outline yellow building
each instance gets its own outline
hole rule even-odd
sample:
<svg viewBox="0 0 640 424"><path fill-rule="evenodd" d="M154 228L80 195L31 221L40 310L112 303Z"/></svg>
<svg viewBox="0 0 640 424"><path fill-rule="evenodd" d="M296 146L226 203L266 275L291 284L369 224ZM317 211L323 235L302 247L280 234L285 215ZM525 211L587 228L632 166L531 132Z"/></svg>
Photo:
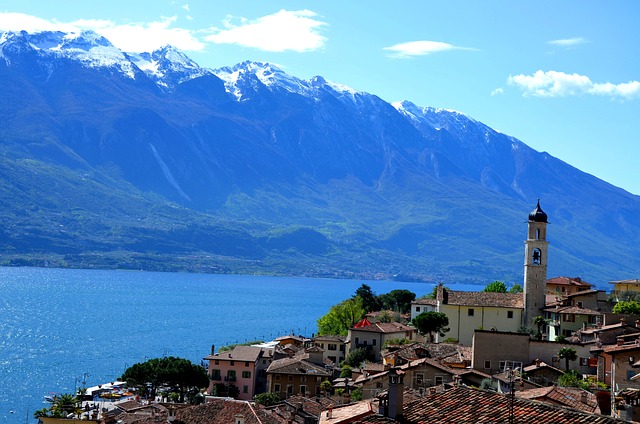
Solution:
<svg viewBox="0 0 640 424"><path fill-rule="evenodd" d="M614 285L613 292L615 295L619 295L620 293L627 292L633 292L637 293L640 292L640 279L626 279L628 280L613 281L609 283Z"/></svg>
<svg viewBox="0 0 640 424"><path fill-rule="evenodd" d="M561 276L560 277L556 277L546 280L546 284L547 294L550 294L558 296L563 296L591 289L593 285L584 281L579 277L572 278Z"/></svg>

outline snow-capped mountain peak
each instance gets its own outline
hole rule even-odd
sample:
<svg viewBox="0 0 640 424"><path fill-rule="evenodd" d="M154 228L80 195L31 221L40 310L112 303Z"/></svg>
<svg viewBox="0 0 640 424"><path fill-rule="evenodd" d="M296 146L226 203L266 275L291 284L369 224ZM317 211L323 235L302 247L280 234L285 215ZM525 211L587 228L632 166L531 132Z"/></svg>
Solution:
<svg viewBox="0 0 640 424"><path fill-rule="evenodd" d="M128 53L128 56L135 65L160 86L171 88L185 81L212 73L212 71L201 67L183 52L170 45L167 45L152 52L138 53Z"/></svg>
<svg viewBox="0 0 640 424"><path fill-rule="evenodd" d="M104 37L92 31L69 32L51 31L46 31L31 33L24 31L17 32L7 31L0 36L0 56L9 64L11 53L26 49L30 49L40 55L45 57L64 58L78 62L89 68L115 68L128 77L134 79L136 72L135 68L122 51L113 45ZM5 53L6 47L10 47Z"/></svg>

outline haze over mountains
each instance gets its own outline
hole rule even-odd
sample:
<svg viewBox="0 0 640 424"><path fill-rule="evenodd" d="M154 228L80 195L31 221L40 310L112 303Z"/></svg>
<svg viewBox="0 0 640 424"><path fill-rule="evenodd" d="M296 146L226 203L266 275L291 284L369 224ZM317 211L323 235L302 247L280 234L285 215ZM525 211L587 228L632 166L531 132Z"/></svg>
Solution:
<svg viewBox="0 0 640 424"><path fill-rule="evenodd" d="M125 54L98 34L4 32L0 36L0 200L1 204L0 255L1 264L120 268L415 279L447 282L521 282L526 221L538 198L549 217L550 275L579 276L604 288L609 280L636 278L640 264L635 243L640 239L640 198L581 171L458 112L417 106L408 101L390 104L372 94L358 92L318 76L306 82L272 65L250 62L215 70L202 68L172 46L144 54Z"/></svg>

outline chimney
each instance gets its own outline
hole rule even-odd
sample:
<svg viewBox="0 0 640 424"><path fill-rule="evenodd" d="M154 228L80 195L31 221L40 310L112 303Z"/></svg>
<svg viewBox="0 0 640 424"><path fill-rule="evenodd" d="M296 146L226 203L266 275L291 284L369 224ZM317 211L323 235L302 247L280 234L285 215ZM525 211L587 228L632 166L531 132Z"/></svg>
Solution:
<svg viewBox="0 0 640 424"><path fill-rule="evenodd" d="M626 321L625 317L621 317L620 319L620 323L623 325L627 324L626 323Z"/></svg>
<svg viewBox="0 0 640 424"><path fill-rule="evenodd" d="M635 327L640 327L640 319L638 320L636 320L635 323Z"/></svg>
<svg viewBox="0 0 640 424"><path fill-rule="evenodd" d="M437 287L436 299L440 305L441 303L442 305L444 298L444 287L442 283L439 283Z"/></svg>
<svg viewBox="0 0 640 424"><path fill-rule="evenodd" d="M541 360L539 359L535 359L535 363L536 367L540 367Z"/></svg>
<svg viewBox="0 0 640 424"><path fill-rule="evenodd" d="M621 337L617 337L616 341L618 346L622 346L624 343L624 339Z"/></svg>
<svg viewBox="0 0 640 424"><path fill-rule="evenodd" d="M401 418L403 414L403 399L404 385L402 372L398 372L394 367L389 372L388 406L386 417L393 419Z"/></svg>
<svg viewBox="0 0 640 424"><path fill-rule="evenodd" d="M214 355L215 353L215 346L213 343L211 346L211 355Z"/></svg>
<svg viewBox="0 0 640 424"><path fill-rule="evenodd" d="M585 404L588 404L588 395L586 391L583 391L581 394L581 402Z"/></svg>

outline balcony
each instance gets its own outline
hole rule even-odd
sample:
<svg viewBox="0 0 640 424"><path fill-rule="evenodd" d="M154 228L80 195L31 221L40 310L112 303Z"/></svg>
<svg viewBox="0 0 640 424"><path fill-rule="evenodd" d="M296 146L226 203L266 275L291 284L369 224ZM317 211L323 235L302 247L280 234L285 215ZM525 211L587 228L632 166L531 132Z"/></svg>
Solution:
<svg viewBox="0 0 640 424"><path fill-rule="evenodd" d="M215 374L210 377L211 380L216 381L221 381L221 376L219 374Z"/></svg>
<svg viewBox="0 0 640 424"><path fill-rule="evenodd" d="M236 377L234 376L226 376L224 379L224 381L234 382L236 381Z"/></svg>

